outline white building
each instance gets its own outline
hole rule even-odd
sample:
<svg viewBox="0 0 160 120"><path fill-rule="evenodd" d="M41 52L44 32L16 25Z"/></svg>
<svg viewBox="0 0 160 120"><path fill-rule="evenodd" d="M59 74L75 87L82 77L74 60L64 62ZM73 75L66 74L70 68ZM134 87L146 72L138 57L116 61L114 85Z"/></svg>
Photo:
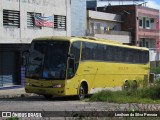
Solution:
<svg viewBox="0 0 160 120"><path fill-rule="evenodd" d="M1 14L0 21L0 34L0 43L30 43L33 38L41 36L49 36L53 35L60 36L70 36L71 34L71 12L70 1L68 0L0 0L0 16ZM36 27L34 21L34 15L38 14L44 17L53 16L54 18L54 27ZM62 27L60 26L61 23L65 25Z"/></svg>
<svg viewBox="0 0 160 120"><path fill-rule="evenodd" d="M15 85L23 85L24 75L24 70L21 66L22 51L29 46L29 44L33 38L43 36L71 36L71 4L70 0L0 0L0 89L5 87L9 87ZM46 17L48 18L50 15L51 19L52 24L54 21L54 26L47 27L41 26L36 26L35 21L35 16Z"/></svg>

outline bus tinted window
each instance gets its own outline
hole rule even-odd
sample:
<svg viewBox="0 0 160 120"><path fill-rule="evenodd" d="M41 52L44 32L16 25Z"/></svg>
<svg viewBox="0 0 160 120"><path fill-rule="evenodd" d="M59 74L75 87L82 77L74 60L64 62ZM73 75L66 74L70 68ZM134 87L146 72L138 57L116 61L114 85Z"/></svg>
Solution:
<svg viewBox="0 0 160 120"><path fill-rule="evenodd" d="M117 61L125 61L124 50L123 48L117 47L115 57L116 55Z"/></svg>
<svg viewBox="0 0 160 120"><path fill-rule="evenodd" d="M88 43L90 42L86 43L88 42L83 42L82 45L82 60L96 60L97 56L96 57L97 54L97 50L96 52L97 48L97 45L93 43Z"/></svg>
<svg viewBox="0 0 160 120"><path fill-rule="evenodd" d="M113 62L111 61L119 62L132 63L136 63L140 64L141 62L141 64L146 63L149 61L149 55L148 51L144 51L133 49L128 48L124 48L116 46L106 45L93 43L85 42L83 42L82 45L82 60L91 60L104 61L108 61Z"/></svg>
<svg viewBox="0 0 160 120"><path fill-rule="evenodd" d="M105 52L106 50L105 55L105 61L110 61L111 59L112 53L111 55L110 48L109 46L106 46Z"/></svg>
<svg viewBox="0 0 160 120"><path fill-rule="evenodd" d="M109 51L108 52L110 55L109 61L115 61L115 56L116 52L114 47L113 46L109 46Z"/></svg>
<svg viewBox="0 0 160 120"><path fill-rule="evenodd" d="M39 52L44 54L46 50L46 47L48 43L46 42L35 42L37 43L33 44L32 45L34 50L40 51ZM34 42L33 41L33 43L34 43ZM35 46L33 46L33 45L34 45Z"/></svg>
<svg viewBox="0 0 160 120"><path fill-rule="evenodd" d="M71 46L71 52L69 52L75 56L75 62L79 62L80 54L80 42L73 42Z"/></svg>

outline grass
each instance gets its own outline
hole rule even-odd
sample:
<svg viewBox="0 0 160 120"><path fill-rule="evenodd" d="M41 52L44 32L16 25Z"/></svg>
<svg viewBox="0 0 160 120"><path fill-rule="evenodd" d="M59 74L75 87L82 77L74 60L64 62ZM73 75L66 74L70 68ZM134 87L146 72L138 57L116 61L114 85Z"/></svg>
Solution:
<svg viewBox="0 0 160 120"><path fill-rule="evenodd" d="M10 118L5 119L7 120L19 120L19 118L17 117L14 117Z"/></svg>
<svg viewBox="0 0 160 120"><path fill-rule="evenodd" d="M159 80L152 86L143 88L135 90L136 89L131 89L123 91L112 91L108 90L102 91L93 95L92 96L89 100L90 101L102 101L118 103L160 103L160 80Z"/></svg>

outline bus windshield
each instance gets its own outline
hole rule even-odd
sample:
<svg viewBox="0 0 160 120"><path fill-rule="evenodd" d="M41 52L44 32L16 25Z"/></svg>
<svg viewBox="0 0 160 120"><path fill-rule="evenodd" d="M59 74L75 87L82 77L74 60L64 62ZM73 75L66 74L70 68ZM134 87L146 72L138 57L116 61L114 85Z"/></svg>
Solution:
<svg viewBox="0 0 160 120"><path fill-rule="evenodd" d="M69 47L69 42L63 41L47 41L41 42L36 41L32 42L30 53L28 61L28 64L26 72L26 77L36 79L50 79L54 80L65 79L66 68L68 51Z"/></svg>

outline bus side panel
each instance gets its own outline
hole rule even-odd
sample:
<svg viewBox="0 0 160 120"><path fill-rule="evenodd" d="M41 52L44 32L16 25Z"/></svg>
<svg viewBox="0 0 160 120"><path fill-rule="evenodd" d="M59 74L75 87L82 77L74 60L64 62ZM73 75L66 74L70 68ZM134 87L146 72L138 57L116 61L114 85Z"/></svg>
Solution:
<svg viewBox="0 0 160 120"><path fill-rule="evenodd" d="M149 64L143 65L145 64L131 64L115 63L111 63L105 62L107 63L99 62L98 62L94 64L98 65L97 66L98 70L96 74L96 76L94 80L94 83L91 89L91 93L97 92L97 91L105 89L116 90L122 90L122 88L126 80L129 80L144 81L144 76L148 76L149 72Z"/></svg>
<svg viewBox="0 0 160 120"><path fill-rule="evenodd" d="M83 61L85 62L80 62L79 67L76 74L72 79L66 80L66 95L74 95L78 94L78 90L80 85L82 81L86 81L88 85L88 93L94 93L104 89L115 90L122 90L122 88L126 80L129 80L144 81L145 76L148 76L149 78L148 74L149 64L127 64L121 63L103 62L99 62L87 61Z"/></svg>
<svg viewBox="0 0 160 120"><path fill-rule="evenodd" d="M73 78L66 80L66 95L76 95L78 94L78 90L81 83L84 81L87 83L88 87L88 91L90 91L91 88L94 83L93 84L96 75L97 67L95 67L95 63L93 62L80 62L79 65L77 72Z"/></svg>

